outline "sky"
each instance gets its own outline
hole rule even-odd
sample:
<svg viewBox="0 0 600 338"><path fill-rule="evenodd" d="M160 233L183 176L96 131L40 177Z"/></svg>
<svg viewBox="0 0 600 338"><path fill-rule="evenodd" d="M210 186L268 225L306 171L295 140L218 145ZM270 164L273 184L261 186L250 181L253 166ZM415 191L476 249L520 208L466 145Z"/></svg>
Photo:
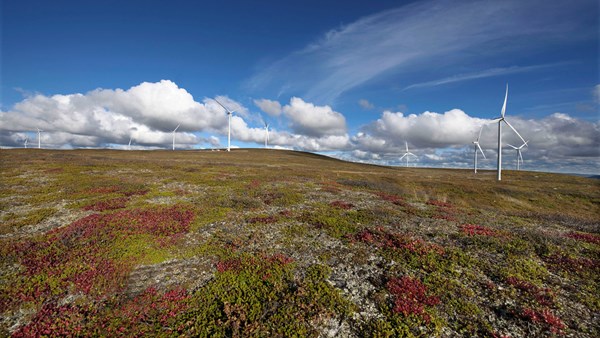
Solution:
<svg viewBox="0 0 600 338"><path fill-rule="evenodd" d="M417 156L410 158L409 166L425 167L468 168L473 166L474 141L482 128L480 143L487 158L479 157L479 168L494 169L497 155L497 122L508 85L506 119L529 142L523 150L523 170L600 174L600 136L599 5L597 0L548 1L535 0L475 1L259 1L59 1L0 0L0 147L25 147L59 148L107 148L130 149L171 149L174 136L176 149L214 149L227 147L228 114L214 99L234 111L231 121L231 147L264 147L267 123L269 127L269 147L316 152L348 160L388 165L407 165L401 157L408 149ZM513 169L516 164L516 151L503 144L503 169ZM503 142L519 147L524 142L508 127L503 127Z"/></svg>

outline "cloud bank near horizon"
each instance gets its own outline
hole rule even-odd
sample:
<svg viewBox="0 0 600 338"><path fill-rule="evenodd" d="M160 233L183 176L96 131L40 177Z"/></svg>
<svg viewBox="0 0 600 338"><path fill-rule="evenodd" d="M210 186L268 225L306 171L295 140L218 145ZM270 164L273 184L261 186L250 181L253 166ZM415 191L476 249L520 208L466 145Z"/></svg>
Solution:
<svg viewBox="0 0 600 338"><path fill-rule="evenodd" d="M132 137L137 148L169 148L172 143L172 130L180 123L176 138L177 149L220 146L219 137L227 136L227 118L225 110L209 97L197 102L191 94L171 81L163 80L155 83L145 82L127 89L97 89L84 94L38 95L27 97L7 111L0 113L0 141L3 146L22 147L26 137L31 148L37 146L36 128L42 129L42 147L61 148L125 146ZM485 125L481 141L489 158L495 155L497 128L490 120L473 117L458 108L441 113L427 111L419 114L408 114L386 110L375 120L364 125L353 135L349 134L345 115L329 106L321 106L293 96L287 104L268 99L255 99L254 104L277 124L277 128L271 128L269 144L274 147L322 152L336 152L338 157L384 164L399 164L398 159L404 151L404 142L408 142L411 151L419 155L418 164L424 166L455 167L469 167L471 163L471 145L481 126ZM570 165L580 171L597 172L600 155L600 123L582 120L558 112L540 119L524 119L518 116L506 116L531 144L523 153L526 168L560 172L563 166ZM232 141L260 145L264 144L265 131L263 125L255 125L259 113L226 96L217 96L219 100L236 112L232 119ZM518 145L520 141L505 127L504 142ZM492 160L481 164L493 166ZM508 162L511 152L506 148Z"/></svg>

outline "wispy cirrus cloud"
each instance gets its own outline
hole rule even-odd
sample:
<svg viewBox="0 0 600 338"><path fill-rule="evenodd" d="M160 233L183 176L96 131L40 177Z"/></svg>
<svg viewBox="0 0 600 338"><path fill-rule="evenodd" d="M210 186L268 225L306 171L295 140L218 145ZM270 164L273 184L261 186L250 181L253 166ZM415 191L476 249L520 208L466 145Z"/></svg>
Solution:
<svg viewBox="0 0 600 338"><path fill-rule="evenodd" d="M460 74L458 74L443 78L424 82L416 83L405 87L404 90L427 87L432 87L452 83L489 77L500 76L510 74L521 73L533 71L548 68L560 67L560 66L568 64L568 62L563 62L557 63L527 66L516 66L493 68L480 71Z"/></svg>
<svg viewBox="0 0 600 338"><path fill-rule="evenodd" d="M530 1L458 1L430 0L415 3L367 16L340 28L330 31L314 42L259 71L245 83L248 88L256 90L284 91L290 95L299 95L308 100L320 104L330 104L339 96L352 89L391 74L398 75L406 82L420 82L408 79L415 72L428 69L432 66L446 68L455 65L466 66L477 63L491 70L476 76L491 76L505 72L527 71L528 67L506 67L502 57L517 52L521 55L531 52L537 52L559 40L590 37L583 34L573 34L580 26L580 20L574 19L594 10L592 1L578 0L568 6L536 0ZM460 75L449 75L448 81L459 81ZM464 74L466 67L461 67Z"/></svg>

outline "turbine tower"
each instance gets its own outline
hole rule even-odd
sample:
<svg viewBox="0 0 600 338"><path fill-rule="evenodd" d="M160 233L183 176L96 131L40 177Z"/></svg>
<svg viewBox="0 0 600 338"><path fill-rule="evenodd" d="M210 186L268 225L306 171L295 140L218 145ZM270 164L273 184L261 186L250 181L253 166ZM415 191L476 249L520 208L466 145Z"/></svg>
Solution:
<svg viewBox="0 0 600 338"><path fill-rule="evenodd" d="M523 159L521 151L523 147L527 146L527 143L530 141L527 141L519 147L516 147L512 145L507 143L507 145L516 150L517 154L517 160L516 169L517 171L520 170L520 163L523 163Z"/></svg>
<svg viewBox="0 0 600 338"><path fill-rule="evenodd" d="M473 141L474 147L474 173L477 174L477 155L478 157L477 151L479 150L485 159L486 157L479 143L479 142L484 125L482 125L480 129L478 137L476 141Z"/></svg>
<svg viewBox="0 0 600 338"><path fill-rule="evenodd" d="M39 129L39 128L37 128L38 136L38 149L41 149L41 131L44 131Z"/></svg>
<svg viewBox="0 0 600 338"><path fill-rule="evenodd" d="M265 148L268 148L269 132L269 124L265 122L264 121L265 131Z"/></svg>
<svg viewBox="0 0 600 338"><path fill-rule="evenodd" d="M231 120L232 114L236 111L231 111L227 108L220 102L218 100L214 99L218 104L226 110L228 117L228 145L227 150L229 153L230 149L230 145L231 127Z"/></svg>
<svg viewBox="0 0 600 338"><path fill-rule="evenodd" d="M172 131L173 135L173 150L175 150L175 135L176 131L180 126L180 124L178 124L178 126Z"/></svg>
<svg viewBox="0 0 600 338"><path fill-rule="evenodd" d="M24 142L24 148L27 149L28 140L27 136Z"/></svg>
<svg viewBox="0 0 600 338"><path fill-rule="evenodd" d="M408 167L409 159L408 160L408 155L413 155L411 156L418 157L409 151L408 146L406 140L405 143L406 147L406 151L405 154L399 159L401 160L406 157L406 167Z"/></svg>
<svg viewBox="0 0 600 338"><path fill-rule="evenodd" d="M508 126L518 135L521 140L525 143L525 141L517 131L505 118L506 106L507 102L508 90L508 85L507 83L505 97L501 112L501 116L493 120L493 122L498 122L498 140L497 175L497 180L499 181L501 180L502 162L502 121Z"/></svg>

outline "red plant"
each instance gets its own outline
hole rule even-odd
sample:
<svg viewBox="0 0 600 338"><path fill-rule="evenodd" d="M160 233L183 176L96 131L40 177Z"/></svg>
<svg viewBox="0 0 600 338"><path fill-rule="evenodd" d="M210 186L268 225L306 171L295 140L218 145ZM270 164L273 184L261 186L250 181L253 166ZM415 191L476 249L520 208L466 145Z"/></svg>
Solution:
<svg viewBox="0 0 600 338"><path fill-rule="evenodd" d="M460 226L460 227L463 232L464 233L470 236L480 235L485 236L498 236L498 232L488 227L478 225L470 224L464 224Z"/></svg>
<svg viewBox="0 0 600 338"><path fill-rule="evenodd" d="M425 311L425 306L435 306L440 302L439 298L435 296L429 296L427 288L420 280L412 278L408 276L404 276L401 278L392 278L387 282L386 286L388 290L394 297L394 306L393 311L397 313L401 313L405 316L415 315L421 318L426 322L430 322L430 317Z"/></svg>
<svg viewBox="0 0 600 338"><path fill-rule="evenodd" d="M600 244L600 236L592 234L586 233L570 232L564 235L566 237L594 244Z"/></svg>
<svg viewBox="0 0 600 338"><path fill-rule="evenodd" d="M91 336L135 336L139 337L167 332L177 335L183 333L183 325L177 321L178 315L188 310L191 306L189 300L191 296L185 289L178 287L161 294L156 288L150 287L134 298L117 298L101 303L86 305L58 305L54 302L46 303L27 325L21 327L13 333L13 337L61 336L68 337Z"/></svg>
<svg viewBox="0 0 600 338"><path fill-rule="evenodd" d="M562 270L573 272L580 272L588 270L600 268L600 261L584 257L574 258L561 253L556 253L545 258L545 260L553 266Z"/></svg>
<svg viewBox="0 0 600 338"><path fill-rule="evenodd" d="M511 276L506 279L507 283L524 292L530 295L535 299L537 303L543 306L553 306L555 299L555 294L551 289L547 288L541 288L529 282L513 276Z"/></svg>
<svg viewBox="0 0 600 338"><path fill-rule="evenodd" d="M379 192L375 194L380 197L380 198L384 200L400 206L409 206L406 201L402 197L395 195L388 194L381 192Z"/></svg>
<svg viewBox="0 0 600 338"><path fill-rule="evenodd" d="M292 211L285 209L287 210L283 210L279 212L280 215L286 217L292 217L294 215Z"/></svg>
<svg viewBox="0 0 600 338"><path fill-rule="evenodd" d="M241 259L237 258L232 258L234 259L229 259L222 261L217 262L216 265L217 271L221 273L228 271L238 272L241 271L242 266L242 262Z"/></svg>
<svg viewBox="0 0 600 338"><path fill-rule="evenodd" d="M188 231L194 216L193 212L180 206L151 210L127 210L109 214L94 214L78 220L65 227L55 229L33 240L25 240L14 245L14 254L24 268L19 274L18 283L11 288L6 296L7 300L0 303L3 309L24 302L42 302L53 296L65 293L71 288L89 295L101 296L121 288L132 266L132 262L115 260L114 255L110 250L115 241L136 234L148 234L153 236L157 242L167 244L168 240Z"/></svg>
<svg viewBox="0 0 600 338"><path fill-rule="evenodd" d="M432 252L441 255L444 253L444 249L439 245L427 243L421 239L412 237L404 234L392 234L385 231L381 228L374 229L376 230L365 229L350 237L351 239L375 245L377 247L398 250L404 250L421 255L427 254Z"/></svg>
<svg viewBox="0 0 600 338"><path fill-rule="evenodd" d="M294 259L290 257L280 253L273 254L275 255L265 257L268 261L273 263L277 263L281 265L286 265L291 263L295 260Z"/></svg>
<svg viewBox="0 0 600 338"><path fill-rule="evenodd" d="M352 204L347 202L341 201L335 201L330 203L330 206L341 209L346 210L352 209L355 206Z"/></svg>
<svg viewBox="0 0 600 338"><path fill-rule="evenodd" d="M102 201L99 201L90 205L83 207L84 210L101 211L120 209L125 208L126 204L130 199L126 197L120 197Z"/></svg>
<svg viewBox="0 0 600 338"><path fill-rule="evenodd" d="M426 204L431 205L442 208L453 208L453 205L450 203L437 200L428 200L426 203Z"/></svg>
<svg viewBox="0 0 600 338"><path fill-rule="evenodd" d="M524 308L521 313L521 317L524 319L529 320L535 323L542 323L546 324L549 329L554 333L562 333L562 331L566 326L559 317L555 315L548 309L544 309L540 312L530 308Z"/></svg>

